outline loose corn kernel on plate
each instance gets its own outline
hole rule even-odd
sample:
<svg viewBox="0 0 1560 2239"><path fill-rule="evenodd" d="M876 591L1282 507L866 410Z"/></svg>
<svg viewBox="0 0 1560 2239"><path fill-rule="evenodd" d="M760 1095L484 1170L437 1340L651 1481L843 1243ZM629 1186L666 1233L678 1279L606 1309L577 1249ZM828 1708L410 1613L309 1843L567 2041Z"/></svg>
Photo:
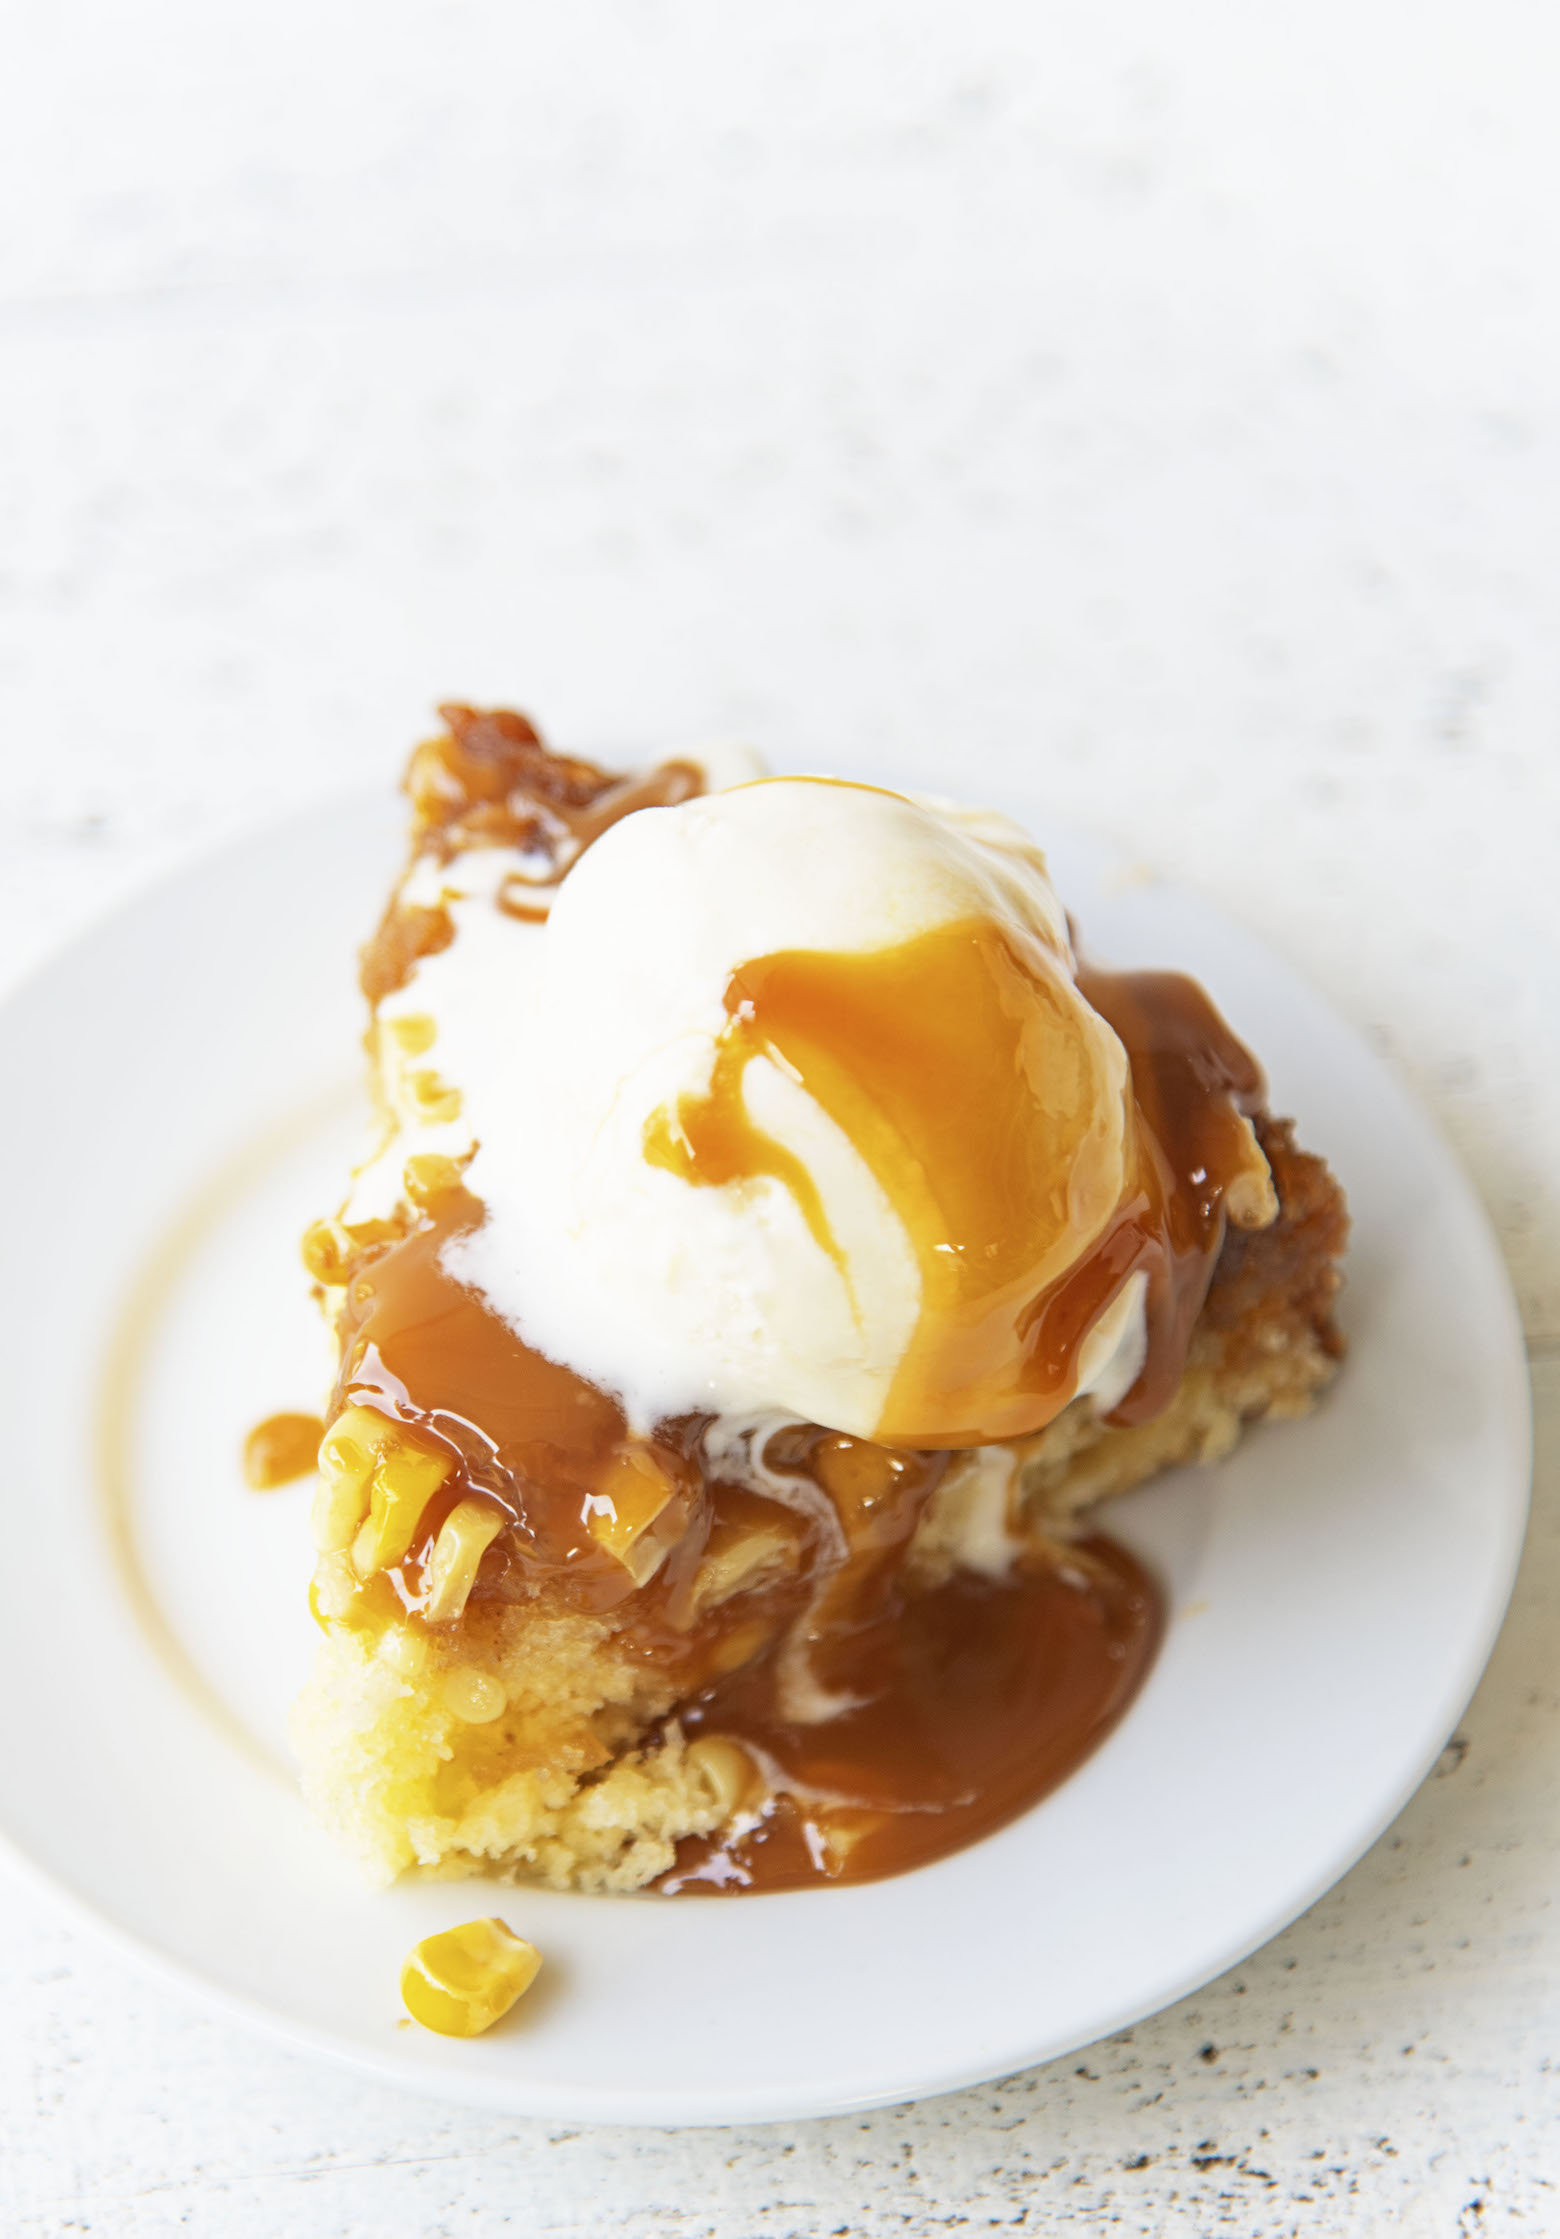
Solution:
<svg viewBox="0 0 1560 2239"><path fill-rule="evenodd" d="M400 1993L408 2016L436 2034L459 2038L480 2037L506 2017L535 1980L542 1963L541 1955L527 1940L517 1937L503 1920L492 1916L462 1923L422 1939L409 1953L400 1973Z"/></svg>
<svg viewBox="0 0 1560 2239"><path fill-rule="evenodd" d="M1519 1333L1500 1262L1469 1188L1425 1120L1348 1027L1258 943L1170 887L1123 879L1089 843L1056 835L1034 803L1004 803L1047 837L1060 887L1101 959L1184 966L1202 977L1349 1189L1356 1225L1344 1311L1353 1352L1316 1417L1255 1436L1220 1470L1182 1472L1112 1508L1110 1526L1166 1579L1170 1620L1161 1659L1121 1728L1055 1797L985 1842L919 1872L877 1884L740 1899L585 1898L474 1881L366 1889L306 1817L286 1764L285 1715L312 1656L310 1486L253 1493L242 1475L243 1436L264 1415L318 1406L330 1366L296 1244L365 1140L353 958L399 857L399 817L387 794L268 834L182 875L76 944L4 1007L11 1078L30 1087L0 1110L0 1167L13 1178L4 1315L11 1611L0 1637L0 1827L13 1852L146 1962L245 2021L414 2089L556 2119L681 2123L797 2118L941 2092L1074 2049L1185 1993L1250 1952L1320 1894L1389 1822L1433 1760L1477 1680L1506 1603L1526 1509L1528 1412ZM409 1996L475 1998L449 1934L497 1918L543 1962L513 2007L476 2038L436 2033L408 2019L400 1988L414 1946L433 1953ZM519 1974L531 1961L479 1932L477 1955Z"/></svg>

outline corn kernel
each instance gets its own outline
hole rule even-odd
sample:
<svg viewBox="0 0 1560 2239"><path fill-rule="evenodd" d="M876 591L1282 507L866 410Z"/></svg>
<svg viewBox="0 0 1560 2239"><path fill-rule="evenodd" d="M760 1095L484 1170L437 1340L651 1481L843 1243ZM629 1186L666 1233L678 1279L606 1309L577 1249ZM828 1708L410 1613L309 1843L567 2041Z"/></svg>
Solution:
<svg viewBox="0 0 1560 2239"><path fill-rule="evenodd" d="M332 1553L351 1546L368 1510L370 1478L379 1455L387 1449L394 1431L387 1419L368 1409L354 1406L343 1411L321 1441L318 1457L320 1480L314 1498L311 1523L315 1544L320 1553Z"/></svg>
<svg viewBox="0 0 1560 2239"><path fill-rule="evenodd" d="M540 1952L495 1917L468 1922L422 1940L412 1950L403 1967L400 1983L402 1999L412 2018L432 2031L448 2036L473 2038L491 2027L508 2012L533 1982L542 1964Z"/></svg>
<svg viewBox="0 0 1560 2239"><path fill-rule="evenodd" d="M314 1496L311 1513L311 1528L316 1549L323 1554L336 1552L351 1546L363 1521L367 1506L367 1479L355 1480L348 1475L332 1476L322 1472Z"/></svg>
<svg viewBox="0 0 1560 2239"><path fill-rule="evenodd" d="M360 1576L392 1567L403 1559L414 1540L426 1505L451 1474L455 1463L447 1452L433 1452L405 1443L382 1455L373 1471L368 1519L351 1543L352 1564Z"/></svg>
<svg viewBox="0 0 1560 2239"><path fill-rule="evenodd" d="M389 1581L381 1577L360 1578L352 1567L348 1554L338 1551L323 1555L317 1563L309 1594L309 1608L317 1623L328 1632L334 1624L356 1631L371 1631L376 1637L401 1618L401 1606Z"/></svg>
<svg viewBox="0 0 1560 2239"><path fill-rule="evenodd" d="M742 1806L753 1790L756 1769L749 1753L738 1744L723 1737L712 1736L696 1739L686 1750L686 1761L705 1783L723 1821Z"/></svg>
<svg viewBox="0 0 1560 2239"><path fill-rule="evenodd" d="M423 1615L431 1623L451 1622L462 1614L474 1583L483 1554L502 1529L506 1518L492 1503L475 1498L460 1500L441 1526L429 1564Z"/></svg>
<svg viewBox="0 0 1560 2239"><path fill-rule="evenodd" d="M333 1421L320 1444L320 1466L338 1474L354 1473L365 1485L374 1460L394 1446L398 1437L398 1426L388 1417L366 1406L351 1404Z"/></svg>
<svg viewBox="0 0 1560 2239"><path fill-rule="evenodd" d="M704 1682L729 1675L753 1660L772 1642L778 1630L778 1620L755 1619L736 1627L717 1641L705 1660Z"/></svg>
<svg viewBox="0 0 1560 2239"><path fill-rule="evenodd" d="M431 1654L429 1643L423 1635L408 1626L391 1623L381 1637L377 1652L381 1660L401 1678L410 1681L419 1678L426 1669Z"/></svg>
<svg viewBox="0 0 1560 2239"><path fill-rule="evenodd" d="M465 1723L477 1725L490 1723L502 1714L507 1704L506 1692L501 1683L489 1674L468 1666L458 1666L446 1673L441 1690L443 1702L450 1712Z"/></svg>
<svg viewBox="0 0 1560 2239"><path fill-rule="evenodd" d="M1270 1166L1258 1141L1251 1120L1242 1116L1244 1162L1225 1184L1225 1205L1230 1221L1240 1229L1260 1229L1271 1225L1278 1215L1280 1208Z"/></svg>
<svg viewBox="0 0 1560 2239"><path fill-rule="evenodd" d="M795 1541L780 1531L761 1528L736 1533L709 1548L695 1575L691 1591L692 1613L699 1615L736 1596L796 1570L798 1557Z"/></svg>
<svg viewBox="0 0 1560 2239"><path fill-rule="evenodd" d="M436 1024L434 1019L426 1014L407 1013L381 1019L383 1024L395 1042L406 1055L415 1057L427 1053L436 1038Z"/></svg>
<svg viewBox="0 0 1560 2239"><path fill-rule="evenodd" d="M644 1585L659 1567L669 1549L664 1542L646 1539L646 1534L670 1503L678 1486L650 1447L635 1442L619 1445L610 1458L587 1505L586 1520L592 1537L630 1571L637 1585Z"/></svg>
<svg viewBox="0 0 1560 2239"><path fill-rule="evenodd" d="M452 1194L461 1187L464 1166L461 1161L435 1153L418 1153L407 1159L403 1173L403 1191L408 1203L419 1209L426 1209L438 1199Z"/></svg>
<svg viewBox="0 0 1560 2239"><path fill-rule="evenodd" d="M324 1554L316 1567L309 1597L312 1615L323 1625L332 1620L339 1622L348 1618L362 1585L342 1552L331 1552Z"/></svg>
<svg viewBox="0 0 1560 2239"><path fill-rule="evenodd" d="M344 1231L353 1249L358 1250L380 1244L398 1241L404 1233L403 1225L393 1215L389 1217L372 1217L344 1224Z"/></svg>
<svg viewBox="0 0 1560 2239"><path fill-rule="evenodd" d="M341 1222L332 1218L322 1218L312 1223L305 1231L300 1243L300 1249L305 1268L324 1287L343 1287L348 1280L347 1265L354 1251L354 1242Z"/></svg>
<svg viewBox="0 0 1560 2239"><path fill-rule="evenodd" d="M460 1091L443 1082L437 1072L431 1069L421 1069L407 1075L407 1087L421 1119L428 1124L439 1124L453 1121L461 1115L462 1099Z"/></svg>
<svg viewBox="0 0 1560 2239"><path fill-rule="evenodd" d="M337 1552L351 1546L359 1530L367 1503L365 1487L345 1478L333 1479L322 1474L314 1495L311 1512L311 1530L316 1548L321 1554Z"/></svg>

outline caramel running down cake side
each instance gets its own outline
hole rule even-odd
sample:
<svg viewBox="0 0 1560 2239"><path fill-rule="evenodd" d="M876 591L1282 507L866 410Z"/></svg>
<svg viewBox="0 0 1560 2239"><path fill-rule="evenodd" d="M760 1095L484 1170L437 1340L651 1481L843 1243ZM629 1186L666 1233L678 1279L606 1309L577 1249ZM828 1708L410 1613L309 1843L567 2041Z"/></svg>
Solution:
<svg viewBox="0 0 1560 2239"><path fill-rule="evenodd" d="M380 1136L338 1213L309 1230L304 1254L340 1350L313 1508L319 1664L294 1721L307 1796L373 1875L490 1873L579 1889L746 1890L876 1876L937 1857L1012 1818L1065 1778L1120 1717L1152 1661L1161 1622L1155 1582L1091 1521L1094 1504L1176 1463L1224 1456L1251 1420L1305 1414L1342 1355L1331 1312L1348 1223L1337 1182L1266 1109L1260 1070L1193 981L1081 964L1038 849L1004 818L835 780L763 777L737 755L691 755L627 777L549 751L523 716L454 707L409 765L413 854L362 961Z"/></svg>

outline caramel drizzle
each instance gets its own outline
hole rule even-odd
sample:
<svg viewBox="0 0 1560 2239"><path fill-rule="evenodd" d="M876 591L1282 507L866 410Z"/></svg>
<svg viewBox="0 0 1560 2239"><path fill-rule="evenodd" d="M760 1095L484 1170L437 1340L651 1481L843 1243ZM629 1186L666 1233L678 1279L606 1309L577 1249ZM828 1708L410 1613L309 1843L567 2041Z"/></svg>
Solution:
<svg viewBox="0 0 1560 2239"><path fill-rule="evenodd" d="M850 1277L816 1185L799 1158L750 1119L742 1091L747 1064L760 1055L779 1063L842 1129L888 1197L913 1248L922 1285L918 1322L873 1436L896 1446L958 1447L1032 1435L1072 1399L1081 1347L1090 1329L1137 1271L1148 1276L1148 1360L1118 1419L1141 1420L1169 1398L1223 1237L1225 1189L1259 1159L1244 1114L1260 1101L1261 1074L1194 982L1172 975L1081 973L1076 993L1042 950L987 920L969 919L866 954L792 950L754 959L733 972L723 996L727 1015L708 1088L652 1115L643 1134L645 1159L698 1187L774 1178L790 1191L820 1247ZM1131 1108L1108 1118L1120 1090L1108 1075L1084 999L1114 1026L1131 1063ZM1115 1145L1125 1126L1125 1169Z"/></svg>
<svg viewBox="0 0 1560 2239"><path fill-rule="evenodd" d="M1123 1210L1095 1254L1099 1273L1081 1270L1076 1291L1066 1284L1040 1308L1039 1325L1055 1354L1065 1347L1107 1283L1110 1297L1140 1268L1147 1273L1147 1353L1143 1371L1108 1420L1124 1427L1150 1421L1170 1402L1183 1373L1191 1333L1206 1297L1225 1238L1233 1187L1249 1185L1255 1167L1269 1192L1272 1184L1250 1123L1266 1101L1261 1069L1196 981L1186 975L1161 972L1111 972L1085 964L1078 969L1078 991L1111 1025L1128 1053L1135 1101L1141 1195Z"/></svg>
<svg viewBox="0 0 1560 2239"><path fill-rule="evenodd" d="M496 900L501 912L524 922L538 923L546 920L559 883L582 853L616 822L642 808L677 805L702 791L702 775L693 764L675 761L615 783L584 808L574 810L538 809L536 820L514 844L542 857L542 867L535 873L512 869L502 882Z"/></svg>
<svg viewBox="0 0 1560 2239"><path fill-rule="evenodd" d="M735 975L724 998L730 1019L718 1042L708 1092L679 1095L674 1116L664 1108L651 1115L644 1128L643 1153L647 1162L694 1186L716 1186L773 1176L791 1194L814 1239L850 1286L849 1266L826 1214L817 1186L801 1158L749 1119L742 1093L742 1078L752 1057L771 1054L772 1046L757 1026L753 1006Z"/></svg>

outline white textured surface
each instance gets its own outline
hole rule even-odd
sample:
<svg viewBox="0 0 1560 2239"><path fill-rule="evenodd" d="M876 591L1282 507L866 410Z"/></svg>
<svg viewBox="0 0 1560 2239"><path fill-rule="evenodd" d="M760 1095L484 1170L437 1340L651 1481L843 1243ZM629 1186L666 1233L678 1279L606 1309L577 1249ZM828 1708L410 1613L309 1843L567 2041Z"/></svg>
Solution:
<svg viewBox="0 0 1560 2239"><path fill-rule="evenodd" d="M13 975L117 896L255 817L389 771L437 694L515 697L575 741L748 731L777 760L829 760L977 797L1038 768L1058 801L1265 930L1389 1051L1459 1144L1502 1234L1531 1335L1540 1420L1536 1524L1512 1619L1459 1742L1393 1831L1330 1898L1233 1977L1092 2054L953 2101L780 2133L559 2135L402 2100L236 2035L133 1976L19 1885L0 1916L0 2226L9 2234L386 2235L627 2230L711 2239L1002 2229L1200 2234L1560 2229L1560 1937L1550 1900L1560 1862L1560 904L1560 321L1554 311L1557 33L1540 8L1317 4L1306 11L808 0L767 13L701 4L159 7L30 3L10 10L0 102L0 962Z"/></svg>

